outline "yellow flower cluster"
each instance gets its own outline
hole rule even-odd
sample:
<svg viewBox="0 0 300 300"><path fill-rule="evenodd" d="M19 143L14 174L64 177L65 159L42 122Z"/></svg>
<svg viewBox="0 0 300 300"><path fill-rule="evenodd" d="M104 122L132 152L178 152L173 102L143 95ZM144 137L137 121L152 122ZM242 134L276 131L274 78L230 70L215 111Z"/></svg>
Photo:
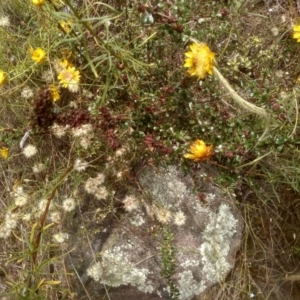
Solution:
<svg viewBox="0 0 300 300"><path fill-rule="evenodd" d="M3 70L0 70L0 86L1 86L5 83L6 79L6 76Z"/></svg>
<svg viewBox="0 0 300 300"><path fill-rule="evenodd" d="M185 60L184 67L188 68L188 73L192 76L197 76L199 80L204 79L207 74L212 74L214 65L214 61L215 53L211 51L209 47L206 44L202 43L203 44L197 43L193 43L190 47L190 51L185 52Z"/></svg>
<svg viewBox="0 0 300 300"><path fill-rule="evenodd" d="M203 140L197 140L191 144L190 147L190 153L185 154L184 157L188 159L191 159L195 161L200 161L209 159L212 154L213 154L213 149L212 151L213 145L207 146Z"/></svg>
<svg viewBox="0 0 300 300"><path fill-rule="evenodd" d="M72 25L73 25L71 21L70 20L64 21L63 19L60 23L61 28L62 28L65 33L69 33L72 29Z"/></svg>
<svg viewBox="0 0 300 300"><path fill-rule="evenodd" d="M67 88L72 92L76 92L80 89L78 84L80 81L80 72L74 67L66 60L63 60L59 65L63 68L62 69L59 74L58 77L59 82L62 87Z"/></svg>
<svg viewBox="0 0 300 300"><path fill-rule="evenodd" d="M53 101L55 102L59 100L60 99L59 88L58 86L51 84L50 86L49 84L49 89L51 93Z"/></svg>
<svg viewBox="0 0 300 300"><path fill-rule="evenodd" d="M7 147L4 146L0 148L0 157L5 158L3 159L7 159L8 158L9 150Z"/></svg>
<svg viewBox="0 0 300 300"><path fill-rule="evenodd" d="M295 39L297 39L298 44L300 41L300 25L295 25L293 28L294 32L293 37Z"/></svg>
<svg viewBox="0 0 300 300"><path fill-rule="evenodd" d="M44 4L45 2L45 0L31 0L32 4L36 6L40 6Z"/></svg>
<svg viewBox="0 0 300 300"><path fill-rule="evenodd" d="M46 57L46 51L39 47L35 49L36 50L30 49L30 51L32 60L33 60L37 63L41 63L45 61Z"/></svg>

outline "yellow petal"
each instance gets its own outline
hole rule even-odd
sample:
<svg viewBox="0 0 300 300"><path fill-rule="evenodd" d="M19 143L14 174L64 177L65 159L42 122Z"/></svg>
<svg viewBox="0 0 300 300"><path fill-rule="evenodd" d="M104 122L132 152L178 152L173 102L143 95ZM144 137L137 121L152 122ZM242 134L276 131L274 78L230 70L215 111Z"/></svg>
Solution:
<svg viewBox="0 0 300 300"><path fill-rule="evenodd" d="M1 147L0 150L0 156L5 159L7 159L8 158L9 150L7 147Z"/></svg>

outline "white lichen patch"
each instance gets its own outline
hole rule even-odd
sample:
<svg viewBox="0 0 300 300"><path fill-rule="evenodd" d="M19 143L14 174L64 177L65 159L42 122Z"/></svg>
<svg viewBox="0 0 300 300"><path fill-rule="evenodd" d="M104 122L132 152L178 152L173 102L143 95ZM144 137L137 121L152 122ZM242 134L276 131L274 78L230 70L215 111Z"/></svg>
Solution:
<svg viewBox="0 0 300 300"><path fill-rule="evenodd" d="M212 193L205 193L205 199L207 203L210 203L214 201L216 197L216 195Z"/></svg>
<svg viewBox="0 0 300 300"><path fill-rule="evenodd" d="M151 197L156 203L158 203L167 209L173 211L173 212L177 210L187 196L190 196L190 193L182 180L179 175L180 173L175 166L169 166L166 171L164 171L156 176L147 177L147 176L140 178L142 185L148 186Z"/></svg>
<svg viewBox="0 0 300 300"><path fill-rule="evenodd" d="M184 268L192 267L196 267L199 266L200 262L199 260L191 259L186 259L185 261L181 262L181 266Z"/></svg>
<svg viewBox="0 0 300 300"><path fill-rule="evenodd" d="M190 300L197 296L202 296L210 286L218 282L222 282L232 267L242 230L238 211L228 203L226 196L221 189L211 185L210 181L203 183L203 195L205 195L205 204L194 192L195 184L190 176L186 176L176 168L169 167L158 171L148 168L143 171L138 179L144 191L143 195L134 190L123 201L124 207L127 212L121 220L121 226L115 229L103 246L102 251L99 255L99 261L88 269L87 274L108 287L121 287L117 291L124 290L124 299L131 298L126 293L124 286L130 285L145 293L154 292L160 297L166 299L177 291L179 300ZM171 275L172 285L167 282L162 272L162 265L158 257L165 261L172 260L175 264L175 271ZM176 251L173 252L161 251L161 243L165 241L156 228L168 226L172 234L167 246ZM85 185L86 192L93 191L96 185L91 178Z"/></svg>
<svg viewBox="0 0 300 300"><path fill-rule="evenodd" d="M146 293L150 293L154 291L153 285L151 281L146 279L150 272L147 268L138 268L138 266L130 261L128 255L129 250L133 251L132 250L132 244L128 243L128 245L116 246L111 249L106 250L102 253L101 257L101 261L96 263L90 267L87 271L88 276L92 277L95 281L99 281L103 284L110 286L117 287L122 285L126 285L130 284L134 286L142 292Z"/></svg>
<svg viewBox="0 0 300 300"><path fill-rule="evenodd" d="M204 241L200 247L200 252L202 256L203 270L203 276L206 280L214 282L218 282L223 279L231 268L230 264L227 262L226 258L230 250L229 246L232 240L232 238L236 230L237 221L232 214L228 205L222 204L219 209L217 214L211 212L209 217L210 221L203 232Z"/></svg>
<svg viewBox="0 0 300 300"><path fill-rule="evenodd" d="M188 270L181 273L179 273L178 287L177 287L180 293L179 298L179 300L189 300L193 298L194 296L199 294L205 290L206 288L205 284L202 281L198 282L194 279L192 272Z"/></svg>
<svg viewBox="0 0 300 300"><path fill-rule="evenodd" d="M208 214L210 210L206 207L203 206L203 204L202 206L200 202L196 202L194 206L192 207L194 211L198 214Z"/></svg>
<svg viewBox="0 0 300 300"><path fill-rule="evenodd" d="M135 226L138 227L145 223L145 218L143 213L141 212L136 212L130 219L130 223Z"/></svg>

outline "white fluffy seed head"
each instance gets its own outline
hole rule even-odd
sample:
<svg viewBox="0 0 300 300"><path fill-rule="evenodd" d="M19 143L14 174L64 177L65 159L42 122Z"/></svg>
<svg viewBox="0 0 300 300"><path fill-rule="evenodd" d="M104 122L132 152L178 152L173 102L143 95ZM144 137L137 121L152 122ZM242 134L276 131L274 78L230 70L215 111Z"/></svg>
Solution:
<svg viewBox="0 0 300 300"><path fill-rule="evenodd" d="M34 95L33 91L29 87L25 86L22 91L21 96L25 99L29 99L33 97Z"/></svg>
<svg viewBox="0 0 300 300"><path fill-rule="evenodd" d="M174 224L178 225L176 226L181 226L185 224L186 220L186 215L181 211L177 211L179 212L175 213L174 218Z"/></svg>
<svg viewBox="0 0 300 300"><path fill-rule="evenodd" d="M95 197L99 200L104 200L106 199L108 195L108 191L107 190L104 186L100 186L96 191L94 194Z"/></svg>
<svg viewBox="0 0 300 300"><path fill-rule="evenodd" d="M42 163L39 163L35 164L32 168L32 169L34 173L39 173L43 171L45 169L45 165Z"/></svg>
<svg viewBox="0 0 300 300"><path fill-rule="evenodd" d="M8 16L4 16L0 17L0 26L2 27L6 27L10 26L10 21Z"/></svg>
<svg viewBox="0 0 300 300"><path fill-rule="evenodd" d="M35 155L36 155L37 151L37 148L33 145L29 144L23 148L23 153L25 157L30 158Z"/></svg>
<svg viewBox="0 0 300 300"><path fill-rule="evenodd" d="M85 170L88 166L89 164L87 162L80 160L82 159L77 158L75 161L74 165L74 169L79 172L81 172Z"/></svg>
<svg viewBox="0 0 300 300"><path fill-rule="evenodd" d="M128 197L127 195L123 201L124 207L124 209L129 212L130 212L138 208L139 207L139 203L138 199L134 196L132 195L128 195Z"/></svg>
<svg viewBox="0 0 300 300"><path fill-rule="evenodd" d="M62 243L66 240L69 238L67 237L69 237L67 233L60 232L58 233L53 235L53 238L54 242L58 243Z"/></svg>
<svg viewBox="0 0 300 300"><path fill-rule="evenodd" d="M75 208L75 200L72 198L68 198L64 200L63 203L63 209L67 212L73 211Z"/></svg>
<svg viewBox="0 0 300 300"><path fill-rule="evenodd" d="M172 215L170 211L164 208L156 208L155 211L155 215L158 221L164 224L169 223L170 220Z"/></svg>

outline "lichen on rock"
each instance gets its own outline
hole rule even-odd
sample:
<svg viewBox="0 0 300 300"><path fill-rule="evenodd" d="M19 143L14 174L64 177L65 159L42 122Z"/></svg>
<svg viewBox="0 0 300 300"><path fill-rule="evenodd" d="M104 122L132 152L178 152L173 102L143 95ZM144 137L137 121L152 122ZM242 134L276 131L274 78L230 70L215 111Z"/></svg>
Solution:
<svg viewBox="0 0 300 300"><path fill-rule="evenodd" d="M121 285L126 285L130 284L136 287L139 291L147 293L153 293L153 287L147 277L147 276L151 271L145 268L139 268L130 261L127 255L128 251L132 251L134 247L130 242L121 246L120 246L113 247L112 249L108 249L103 252L101 256L101 262L98 261L87 270L87 274L92 277L95 281L99 281L103 284L114 287L117 287Z"/></svg>
<svg viewBox="0 0 300 300"><path fill-rule="evenodd" d="M196 296L203 296L211 286L222 281L234 265L235 255L240 243L243 227L242 217L232 201L233 197L227 197L223 190L215 185L210 181L202 182L201 191L207 198L206 203L200 201L194 191L196 186L200 182L194 182L190 175L185 175L175 166L157 169L145 168L138 174L139 188L134 191L135 202L135 209L126 209L122 218L118 220L118 225L110 229L108 237L97 254L97 262L91 262L86 272L89 277L94 279L99 285L93 285L93 290L105 287L110 287L109 292L110 299L114 300L143 298L151 300L158 299L171 299L190 300ZM163 232L168 232L167 237Z"/></svg>

